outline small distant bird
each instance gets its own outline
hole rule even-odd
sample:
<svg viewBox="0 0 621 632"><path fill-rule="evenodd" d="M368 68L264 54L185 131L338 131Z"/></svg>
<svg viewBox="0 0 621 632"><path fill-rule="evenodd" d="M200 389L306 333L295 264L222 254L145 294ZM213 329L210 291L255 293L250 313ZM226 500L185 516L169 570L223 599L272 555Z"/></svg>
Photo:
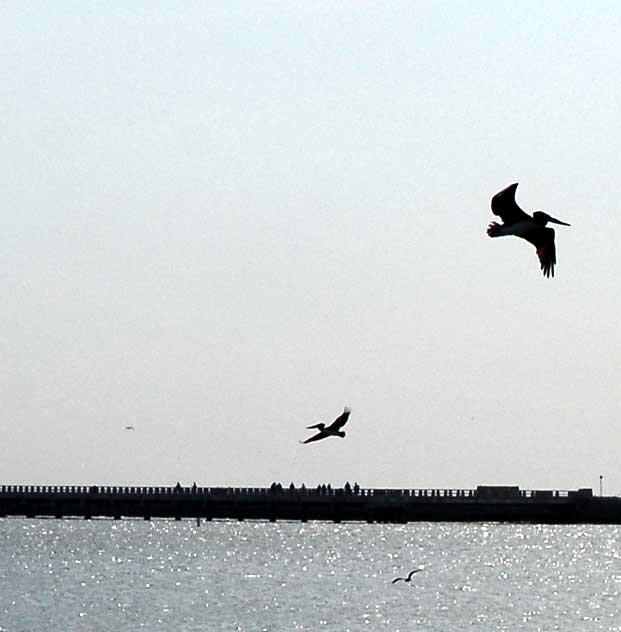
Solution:
<svg viewBox="0 0 621 632"><path fill-rule="evenodd" d="M487 233L489 237L497 237L511 235L520 237L531 243L536 249L544 276L548 277L554 277L554 267L556 263L555 236L554 229L545 227L548 222L566 226L571 225L554 218L542 211L535 211L531 217L518 206L515 200L515 193L519 183L513 183L492 197L491 204L492 212L503 220L503 225L493 222L488 226Z"/></svg>
<svg viewBox="0 0 621 632"><path fill-rule="evenodd" d="M125 429L127 431L132 431L134 430L134 426L132 425L128 425L130 426L126 426Z"/></svg>
<svg viewBox="0 0 621 632"><path fill-rule="evenodd" d="M346 424L351 413L351 409L345 406L343 413L338 417L328 426L321 422L307 427L307 429L316 429L320 430L317 434L300 443L305 444L323 439L332 436L337 436L344 438L347 434L340 429Z"/></svg>
<svg viewBox="0 0 621 632"><path fill-rule="evenodd" d="M419 572L423 570L424 569L419 568L411 571L406 578L400 577L395 578L391 583L394 584L398 582L399 581L403 581L407 583L411 581L414 574Z"/></svg>

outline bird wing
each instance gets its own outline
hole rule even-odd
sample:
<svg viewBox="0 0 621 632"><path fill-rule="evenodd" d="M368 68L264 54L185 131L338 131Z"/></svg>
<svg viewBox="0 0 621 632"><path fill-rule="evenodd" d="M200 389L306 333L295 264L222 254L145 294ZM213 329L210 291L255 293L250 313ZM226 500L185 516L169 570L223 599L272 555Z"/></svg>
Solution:
<svg viewBox="0 0 621 632"><path fill-rule="evenodd" d="M416 570L412 570L408 575L408 580L411 580L412 576L416 573L423 569L414 569Z"/></svg>
<svg viewBox="0 0 621 632"><path fill-rule="evenodd" d="M351 413L350 409L346 407L341 415L335 419L332 423L328 428L333 431L338 431L346 424Z"/></svg>
<svg viewBox="0 0 621 632"><path fill-rule="evenodd" d="M390 583L394 584L398 582L399 581L403 581L403 578L399 577L397 578L396 578Z"/></svg>
<svg viewBox="0 0 621 632"><path fill-rule="evenodd" d="M324 434L326 433L320 432L315 435L309 438L302 442L300 443L306 444L323 439L328 435Z"/></svg>
<svg viewBox="0 0 621 632"><path fill-rule="evenodd" d="M538 256L544 276L549 277L554 277L554 267L556 263L555 236L555 232L552 228L544 227L540 227L535 231L529 231L528 235L523 237L528 241L536 248Z"/></svg>
<svg viewBox="0 0 621 632"><path fill-rule="evenodd" d="M515 182L493 196L491 202L491 208L493 213L501 218L504 224L512 224L521 221L527 221L531 220L530 216L525 213L517 204L515 200L515 194L518 184Z"/></svg>
<svg viewBox="0 0 621 632"><path fill-rule="evenodd" d="M321 422L307 427L307 429L318 429L322 430L325 428L325 424Z"/></svg>

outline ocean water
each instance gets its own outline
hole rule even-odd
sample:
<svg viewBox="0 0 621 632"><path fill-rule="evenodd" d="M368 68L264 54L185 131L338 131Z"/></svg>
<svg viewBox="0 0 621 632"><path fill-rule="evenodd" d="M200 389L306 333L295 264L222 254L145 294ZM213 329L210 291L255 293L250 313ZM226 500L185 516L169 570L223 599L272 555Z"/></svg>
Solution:
<svg viewBox="0 0 621 632"><path fill-rule="evenodd" d="M176 521L43 520L0 519L0 632L77 631L134 631L139 630L268 632L299 630L321 631L422 630L445 632L453 630L588 631L621 631L621 564L618 526L555 526L492 524L418 523L393 525L311 523L213 522ZM391 582L416 567L424 568L409 584Z"/></svg>

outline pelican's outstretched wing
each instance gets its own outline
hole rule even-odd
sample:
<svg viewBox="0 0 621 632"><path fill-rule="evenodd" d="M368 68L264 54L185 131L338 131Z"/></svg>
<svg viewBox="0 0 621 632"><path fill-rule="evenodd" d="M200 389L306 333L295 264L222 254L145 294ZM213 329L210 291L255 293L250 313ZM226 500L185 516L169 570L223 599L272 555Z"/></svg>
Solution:
<svg viewBox="0 0 621 632"><path fill-rule="evenodd" d="M555 238L555 231L551 228L545 227L541 227L535 231L530 231L528 235L523 237L528 241L535 246L540 261L542 273L547 277L554 276L554 267L556 263Z"/></svg>
<svg viewBox="0 0 621 632"><path fill-rule="evenodd" d="M518 182L510 185L492 197L491 204L491 208L493 213L501 218L504 224L511 224L522 221L527 221L531 219L517 204L515 200L515 194L518 184Z"/></svg>
<svg viewBox="0 0 621 632"><path fill-rule="evenodd" d="M328 436L321 432L309 438L302 442L300 443L306 444L323 439Z"/></svg>
<svg viewBox="0 0 621 632"><path fill-rule="evenodd" d="M419 572L423 569L414 569L416 570L412 570L408 575L408 576L407 580L410 581L412 577L415 573Z"/></svg>
<svg viewBox="0 0 621 632"><path fill-rule="evenodd" d="M307 427L307 429L318 429L322 430L325 428L325 424L321 422Z"/></svg>
<svg viewBox="0 0 621 632"><path fill-rule="evenodd" d="M396 578L390 583L394 584L398 582L399 581L404 581L404 579L400 577Z"/></svg>
<svg viewBox="0 0 621 632"><path fill-rule="evenodd" d="M346 406L343 413L333 421L328 428L331 430L336 431L340 430L347 422L350 415L352 411Z"/></svg>

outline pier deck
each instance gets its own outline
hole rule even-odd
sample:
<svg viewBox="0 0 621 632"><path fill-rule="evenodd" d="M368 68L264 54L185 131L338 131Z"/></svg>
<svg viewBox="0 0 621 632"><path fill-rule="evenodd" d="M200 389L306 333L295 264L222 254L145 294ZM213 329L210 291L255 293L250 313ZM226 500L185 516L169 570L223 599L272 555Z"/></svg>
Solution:
<svg viewBox="0 0 621 632"><path fill-rule="evenodd" d="M456 522L497 521L559 524L568 523L596 523L621 524L621 497L594 497L590 488L571 491L541 490L521 490L517 487L500 487L480 486L475 489L356 489L250 488L198 487L38 486L0 485L0 517L18 516L22 517L141 518L163 518L290 520L353 521L403 523L421 521L452 521Z"/></svg>

